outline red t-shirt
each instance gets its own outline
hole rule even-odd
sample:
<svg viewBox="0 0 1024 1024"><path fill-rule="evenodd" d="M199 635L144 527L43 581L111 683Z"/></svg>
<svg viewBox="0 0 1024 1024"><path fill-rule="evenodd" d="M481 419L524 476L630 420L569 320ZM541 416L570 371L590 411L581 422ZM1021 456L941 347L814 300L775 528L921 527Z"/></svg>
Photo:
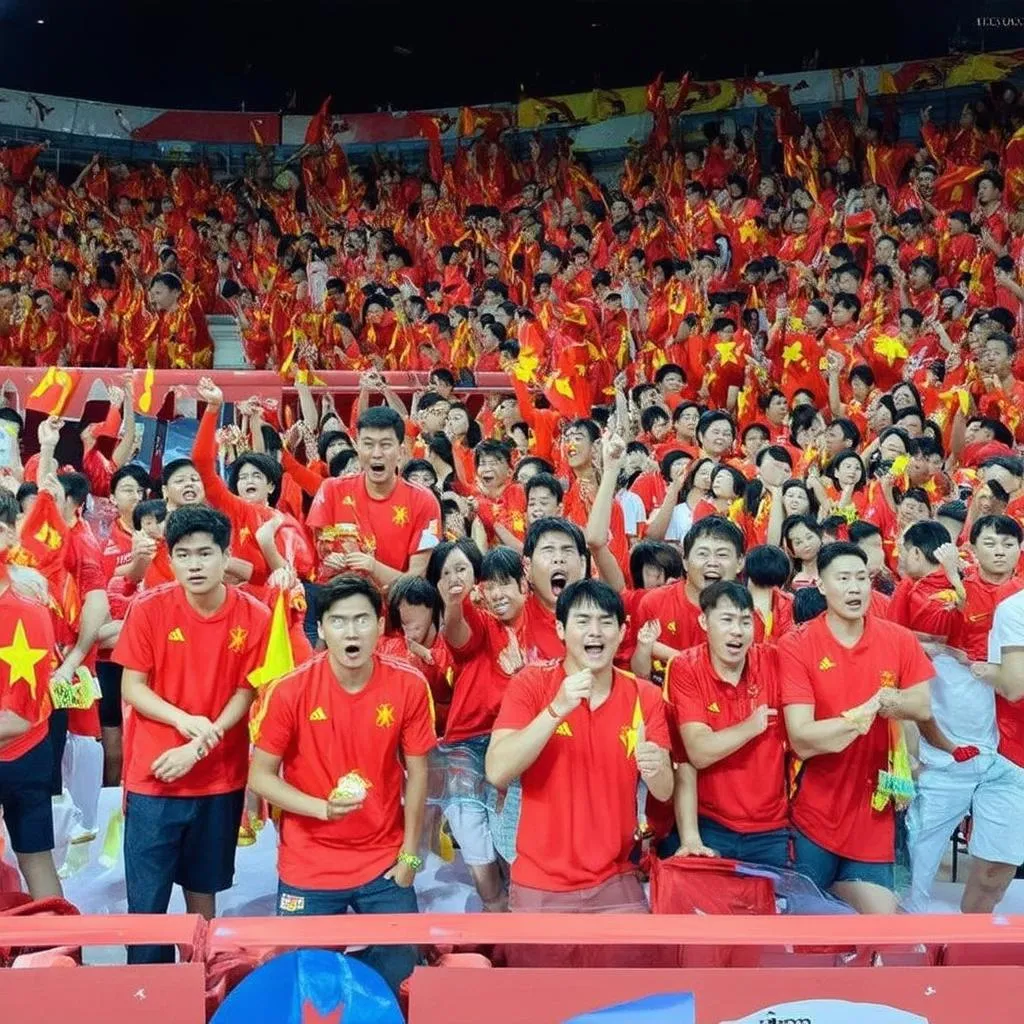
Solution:
<svg viewBox="0 0 1024 1024"><path fill-rule="evenodd" d="M672 659L666 678L668 697L681 733L684 724L701 723L718 732L746 721L760 704L765 704L779 712L762 734L744 744L740 749L710 767L698 770L698 813L742 834L785 828L788 821L785 761L785 741L778 656L775 647L756 644L749 649L743 678L736 686L722 680L713 669L707 644L689 650Z"/></svg>
<svg viewBox="0 0 1024 1024"><path fill-rule="evenodd" d="M80 610L90 592L105 591L107 579L103 569L103 552L93 532L87 523L79 519L69 530L64 548L64 565L75 586L77 594L77 606L74 616L68 619L76 638L80 627ZM96 738L101 735L97 703L87 710L71 709L68 716L68 729L72 734ZM82 662L91 672L95 672L97 657L97 645L93 645Z"/></svg>
<svg viewBox="0 0 1024 1024"><path fill-rule="evenodd" d="M114 520L102 554L103 560L103 571L107 581L106 586L111 620L122 620L126 612L130 597L137 587L137 583L124 576L114 576L115 570L131 561L133 536L131 531L125 528L119 518Z"/></svg>
<svg viewBox="0 0 1024 1024"><path fill-rule="evenodd" d="M0 763L13 761L35 747L47 734L51 705L49 689L50 676L56 665L54 632L49 609L44 605L18 593L9 585L0 596L0 712L9 712L28 722L31 727L25 733L0 746Z"/></svg>
<svg viewBox="0 0 1024 1024"><path fill-rule="evenodd" d="M868 614L861 637L853 648L846 648L833 637L825 613L794 629L777 646L781 663L783 704L812 704L816 720L830 719L869 699L883 684L905 689L934 678L935 671L916 638L906 628ZM792 807L792 823L814 842L832 853L846 858L875 863L891 863L894 859L895 832L892 805L880 812L872 809L871 802L880 770L888 770L889 746L889 721L877 716L867 735L857 737L844 751L834 754L820 754L804 761Z"/></svg>
<svg viewBox="0 0 1024 1024"><path fill-rule="evenodd" d="M594 887L614 876L634 870L629 860L637 824L637 787L639 775L634 756L637 704L644 723L647 740L669 750L670 741L661 694L653 684L616 669L608 699L593 712L585 701L564 720L533 763L522 775L522 805L511 877L516 884L547 891L571 891ZM556 695L566 674L563 664L526 668L510 681L494 730L526 728Z"/></svg>
<svg viewBox="0 0 1024 1024"><path fill-rule="evenodd" d="M775 644L794 626L793 611L793 599L791 595L778 588L773 588L772 593L771 611L768 615L763 617L756 609L754 615L755 637L755 643L768 643Z"/></svg>
<svg viewBox="0 0 1024 1024"><path fill-rule="evenodd" d="M440 505L431 491L419 485L398 478L390 495L383 499L374 498L367 490L364 475L360 473L352 476L325 479L313 501L306 522L316 530L318 555L321 561L319 582L328 582L336 573L323 567L322 560L327 554L360 551L371 553L382 563L398 571L407 571L411 556L431 549L439 543L441 526Z"/></svg>
<svg viewBox="0 0 1024 1024"><path fill-rule="evenodd" d="M112 656L114 662L146 674L148 686L159 696L184 712L215 720L238 689L248 689L247 675L262 663L272 611L250 596L230 586L223 604L212 617L201 616L187 601L183 588L174 582L140 594L131 605ZM245 718L225 734L221 742L180 779L172 783L161 782L152 775L151 765L162 753L187 742L174 728L147 718L133 709L125 722L124 749L125 753L124 786L126 792L177 797L215 795L243 789L248 771L248 732Z"/></svg>
<svg viewBox="0 0 1024 1024"><path fill-rule="evenodd" d="M648 621L657 620L661 623L661 632L658 638L661 642L680 651L702 644L707 636L699 623L700 607L689 599L686 591L687 581L683 579L646 592L640 602L637 617L640 627Z"/></svg>
<svg viewBox="0 0 1024 1024"><path fill-rule="evenodd" d="M304 793L325 800L343 776L358 771L368 791L362 808L331 823L283 811L281 816L278 875L287 886L329 890L354 888L378 877L395 862L405 836L402 803L404 772L400 756L425 756L436 744L428 687L424 677L405 662L385 655L375 655L373 672L363 689L353 695L342 688L332 671L326 651L277 683L269 696L254 744L266 753L282 758L283 780Z"/></svg>

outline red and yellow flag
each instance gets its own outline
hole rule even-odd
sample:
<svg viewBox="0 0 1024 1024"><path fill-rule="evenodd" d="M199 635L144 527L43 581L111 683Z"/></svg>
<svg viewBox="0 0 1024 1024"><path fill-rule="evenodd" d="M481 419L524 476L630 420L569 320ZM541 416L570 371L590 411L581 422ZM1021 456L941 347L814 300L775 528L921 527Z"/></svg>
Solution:
<svg viewBox="0 0 1024 1024"><path fill-rule="evenodd" d="M48 416L60 416L67 405L81 377L80 370L49 367L26 401L26 409L40 412Z"/></svg>

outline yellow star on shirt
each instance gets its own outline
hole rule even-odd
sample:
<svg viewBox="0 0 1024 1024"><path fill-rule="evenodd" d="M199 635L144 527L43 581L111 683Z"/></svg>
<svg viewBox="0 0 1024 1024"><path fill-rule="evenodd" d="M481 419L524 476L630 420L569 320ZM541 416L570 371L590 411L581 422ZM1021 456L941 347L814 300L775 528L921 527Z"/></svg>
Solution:
<svg viewBox="0 0 1024 1024"><path fill-rule="evenodd" d="M741 224L739 233L741 242L755 241L759 238L759 232L756 222L752 219L748 219Z"/></svg>
<svg viewBox="0 0 1024 1024"><path fill-rule="evenodd" d="M18 681L26 681L34 699L36 695L37 681L35 666L47 656L47 649L30 648L23 622L19 619L15 628L11 644L5 647L0 647L0 659L10 665L10 677L9 681L11 688Z"/></svg>
<svg viewBox="0 0 1024 1024"><path fill-rule="evenodd" d="M783 355L784 365L788 367L791 364L803 358L802 341L796 341L788 345L783 347Z"/></svg>
<svg viewBox="0 0 1024 1024"><path fill-rule="evenodd" d="M375 723L377 727L384 728L388 728L394 724L394 707L389 703L383 703L376 708L376 714Z"/></svg>
<svg viewBox="0 0 1024 1024"><path fill-rule="evenodd" d="M643 726L643 715L638 696L634 705L631 723L623 726L620 732L620 740L624 745L627 757L632 757L635 753L641 730Z"/></svg>
<svg viewBox="0 0 1024 1024"><path fill-rule="evenodd" d="M393 524L398 525L405 525L408 521L409 515L409 511L407 507L398 505L392 507L393 519Z"/></svg>
<svg viewBox="0 0 1024 1024"><path fill-rule="evenodd" d="M739 364L738 356L736 352L737 343L733 341L719 342L714 345L720 359L720 364L724 366L730 363L737 365Z"/></svg>

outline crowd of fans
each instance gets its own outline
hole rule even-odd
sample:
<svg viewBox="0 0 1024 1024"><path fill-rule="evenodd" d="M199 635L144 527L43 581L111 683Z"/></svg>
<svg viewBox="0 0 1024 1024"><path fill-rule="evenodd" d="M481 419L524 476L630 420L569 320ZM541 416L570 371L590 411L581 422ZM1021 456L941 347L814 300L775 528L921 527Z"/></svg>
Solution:
<svg viewBox="0 0 1024 1024"><path fill-rule="evenodd" d="M135 169L93 161L69 188L39 169L23 183L0 178L0 339L5 363L210 368L209 311L237 314L250 362L295 379L298 413L253 396L224 425L217 381L204 377L193 395L204 407L192 456L163 465L158 481L133 461L133 395L116 393L125 424L114 452L87 427L81 466L58 467L59 420L39 426L40 453L22 465L16 447L0 481L0 539L7 553L0 656L11 672L0 692L0 803L20 867L34 896L58 893L50 797L69 787L85 840L94 835L99 776L126 789L124 852L130 911L164 912L174 883L192 910L212 916L215 894L232 886L236 843L251 843L271 807L280 833L278 913L415 912L429 788L487 911L646 911L635 855L723 856L798 871L863 913L924 908L951 835L972 815L964 912L992 911L1024 859L1024 598L1019 597L1024 514L1024 397L1020 361L1024 211L1009 207L1004 148L1018 122L980 103L947 128L924 116L920 143L885 141L877 124L830 110L812 129L779 112L781 168L764 169L747 133L679 151L648 146L627 159L619 189L608 192L565 152L534 144L522 162L486 138L445 164L432 152L432 178L347 166L337 145L309 146L275 183L214 183L202 168ZM317 393L316 370L359 369L362 389L350 413ZM394 986L411 971L415 950L377 947L365 954ZM379 370L420 369L430 382L407 406ZM506 371L510 386L480 402L468 386L478 371ZM113 510L104 536L88 524L101 501ZM81 669L97 672L103 699L89 701Z"/></svg>

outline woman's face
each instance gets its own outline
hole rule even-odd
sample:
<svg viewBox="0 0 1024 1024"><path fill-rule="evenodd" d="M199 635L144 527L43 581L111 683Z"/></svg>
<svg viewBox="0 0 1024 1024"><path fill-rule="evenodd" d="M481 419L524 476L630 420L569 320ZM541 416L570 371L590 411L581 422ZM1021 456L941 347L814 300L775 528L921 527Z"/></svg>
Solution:
<svg viewBox="0 0 1024 1024"><path fill-rule="evenodd" d="M678 425L683 435L690 438L694 437L699 419L699 410L695 407L688 407L681 415L678 421Z"/></svg>
<svg viewBox="0 0 1024 1024"><path fill-rule="evenodd" d="M904 409L917 406L917 401L910 389L904 386L898 386L892 393L893 402L899 412Z"/></svg>
<svg viewBox="0 0 1024 1024"><path fill-rule="evenodd" d="M433 623L433 614L430 607L419 605L413 605L403 600L399 608L402 631L408 641L424 645L428 639Z"/></svg>
<svg viewBox="0 0 1024 1024"><path fill-rule="evenodd" d="M460 593L465 594L471 589L475 582L474 570L472 564L462 550L454 547L444 562L440 576L440 582L451 581L452 585L458 587Z"/></svg>
<svg viewBox="0 0 1024 1024"><path fill-rule="evenodd" d="M860 480L862 476L862 465L857 458L848 457L843 460L836 471L836 475L837 481L841 487L855 486Z"/></svg>
<svg viewBox="0 0 1024 1024"><path fill-rule="evenodd" d="M465 409L453 407L448 410L446 425L449 434L455 437L461 437L466 435L469 429L469 418Z"/></svg>
<svg viewBox="0 0 1024 1024"><path fill-rule="evenodd" d="M695 475L694 482L695 488L703 493L709 492L713 476L716 466L711 462L707 462L699 468Z"/></svg>
<svg viewBox="0 0 1024 1024"><path fill-rule="evenodd" d="M810 501L807 493L802 487L794 486L786 490L783 496L783 507L786 515L799 515L808 514L810 510Z"/></svg>
<svg viewBox="0 0 1024 1024"><path fill-rule="evenodd" d="M712 483L712 494L714 498L733 500L736 496L734 488L734 481L731 473L726 470L721 469L714 475Z"/></svg>
<svg viewBox="0 0 1024 1024"><path fill-rule="evenodd" d="M821 546L821 538L801 522L790 529L787 535L787 540L792 556L804 562L816 558Z"/></svg>
<svg viewBox="0 0 1024 1024"><path fill-rule="evenodd" d="M880 443L879 448L880 453L883 459L887 461L892 461L901 456L906 454L906 448L902 439L896 434L890 434Z"/></svg>

